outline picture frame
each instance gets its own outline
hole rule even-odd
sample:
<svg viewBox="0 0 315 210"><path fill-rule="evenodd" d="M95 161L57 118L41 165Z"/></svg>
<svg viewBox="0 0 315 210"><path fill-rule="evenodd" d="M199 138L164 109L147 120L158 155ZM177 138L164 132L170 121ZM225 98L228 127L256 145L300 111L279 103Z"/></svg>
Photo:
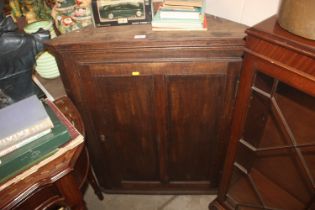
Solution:
<svg viewBox="0 0 315 210"><path fill-rule="evenodd" d="M112 26L134 24L144 24L151 23L152 17L152 4L151 0L92 0L92 7L95 27L104 26Z"/></svg>

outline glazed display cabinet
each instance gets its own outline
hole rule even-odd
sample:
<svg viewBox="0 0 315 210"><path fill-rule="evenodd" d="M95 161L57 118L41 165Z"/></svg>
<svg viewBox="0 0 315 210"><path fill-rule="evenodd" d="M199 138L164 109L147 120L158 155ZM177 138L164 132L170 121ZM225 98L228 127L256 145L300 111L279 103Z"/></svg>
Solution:
<svg viewBox="0 0 315 210"><path fill-rule="evenodd" d="M210 204L209 209L227 209L250 210L262 209L277 210L281 209L286 210L315 209L315 185L314 181L315 175L315 131L314 127L315 117L315 41L308 40L289 33L279 27L275 16L247 30L245 55L236 106L233 117L232 131L225 163L223 177L221 181L217 200Z"/></svg>
<svg viewBox="0 0 315 210"><path fill-rule="evenodd" d="M209 31L173 32L153 32L150 25L136 25L97 28L91 27L69 33L49 41L46 46L56 56L62 79L68 96L73 100L83 116L87 135L87 144L95 173L104 192L121 193L215 193L217 188L225 154L231 119L231 115L235 100L236 88L241 66L244 44L245 26L209 15L207 18L209 26Z"/></svg>

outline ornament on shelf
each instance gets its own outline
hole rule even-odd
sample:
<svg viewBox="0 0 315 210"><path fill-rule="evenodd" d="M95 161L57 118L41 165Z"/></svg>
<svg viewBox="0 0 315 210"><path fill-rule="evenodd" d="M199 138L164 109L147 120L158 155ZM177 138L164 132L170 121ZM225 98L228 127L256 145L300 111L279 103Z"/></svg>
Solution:
<svg viewBox="0 0 315 210"><path fill-rule="evenodd" d="M91 0L57 0L55 5L52 10L51 16L54 18L56 27L59 31L62 34L75 30L85 27L92 24Z"/></svg>
<svg viewBox="0 0 315 210"><path fill-rule="evenodd" d="M47 5L45 1L41 0L10 0L9 3L11 9L12 15L15 19L17 19L24 16L26 19L27 23L30 23L38 21L49 20L51 19L51 14L50 16L51 11L50 7Z"/></svg>

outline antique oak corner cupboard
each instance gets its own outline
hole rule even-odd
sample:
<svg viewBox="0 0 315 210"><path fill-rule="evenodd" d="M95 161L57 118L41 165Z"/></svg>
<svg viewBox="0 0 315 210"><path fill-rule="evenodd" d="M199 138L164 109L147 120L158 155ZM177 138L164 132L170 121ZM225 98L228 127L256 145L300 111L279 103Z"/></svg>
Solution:
<svg viewBox="0 0 315 210"><path fill-rule="evenodd" d="M314 125L315 119L315 41L308 40L291 34L280 28L276 21L276 17L273 17L247 30L245 54L238 95L234 113L231 134L223 176L219 189L218 199L210 205L210 209L265 210L315 210L315 129Z"/></svg>
<svg viewBox="0 0 315 210"><path fill-rule="evenodd" d="M68 96L73 100L83 116L87 132L87 142L95 173L104 192L121 193L211 193L217 188L225 154L236 90L236 85L240 71L244 44L245 26L208 15L209 30L205 32L153 32L150 25L137 25L97 28L91 27L66 34L50 41L46 46L56 56L62 79Z"/></svg>

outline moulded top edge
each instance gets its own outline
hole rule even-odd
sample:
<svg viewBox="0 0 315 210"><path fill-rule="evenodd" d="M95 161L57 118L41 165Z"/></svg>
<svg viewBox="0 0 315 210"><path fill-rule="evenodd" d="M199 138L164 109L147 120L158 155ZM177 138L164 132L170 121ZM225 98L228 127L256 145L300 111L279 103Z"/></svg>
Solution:
<svg viewBox="0 0 315 210"><path fill-rule="evenodd" d="M152 45L146 43L172 43L170 42L178 43L183 42L179 45L189 45L189 42L203 42L219 40L223 44L224 42L231 43L232 40L242 40L245 36L245 32L246 26L227 20L210 15L207 15L208 25L208 31L152 31L152 28L150 24L140 25L129 25L105 27L96 27L90 26L86 28L68 33L60 36L47 42L46 45L56 46L74 44L104 43L130 43L130 45L136 44L147 45Z"/></svg>
<svg viewBox="0 0 315 210"><path fill-rule="evenodd" d="M277 16L273 16L262 22L246 30L246 33L250 35L255 36L272 43L294 50L312 57L315 57L315 41L304 38L293 34L280 27L280 26L277 22Z"/></svg>

